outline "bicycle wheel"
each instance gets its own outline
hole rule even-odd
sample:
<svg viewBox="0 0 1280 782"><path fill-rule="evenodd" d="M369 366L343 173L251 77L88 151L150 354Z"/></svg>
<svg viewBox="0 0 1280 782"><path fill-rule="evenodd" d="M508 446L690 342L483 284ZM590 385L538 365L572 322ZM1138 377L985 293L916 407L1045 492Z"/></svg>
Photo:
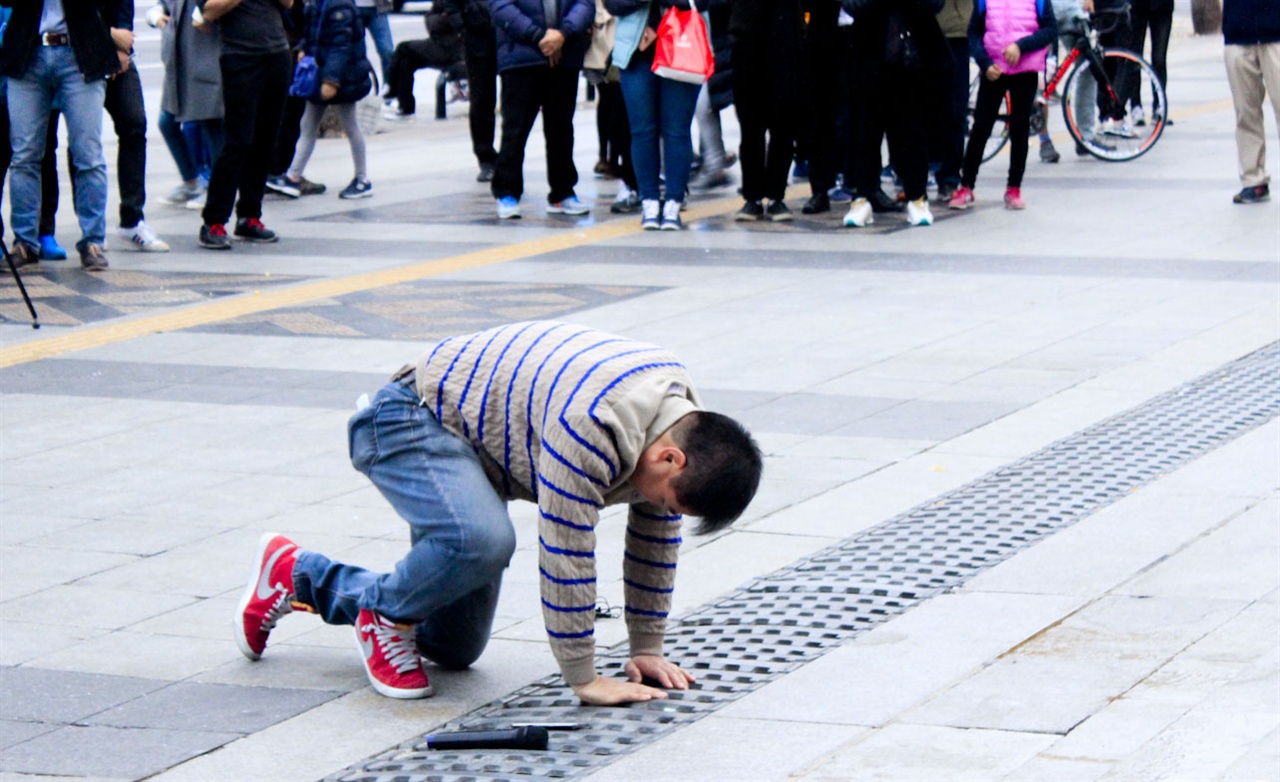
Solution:
<svg viewBox="0 0 1280 782"><path fill-rule="evenodd" d="M1086 58L1081 58L1073 68L1063 88L1063 116L1069 132L1079 147L1101 160L1120 162L1135 159L1150 150L1162 135L1168 115L1166 98L1162 84L1149 64L1133 52L1119 49L1105 49L1102 53L1105 73L1116 75L1107 82L1114 85L1109 91L1105 85L1100 86ZM1135 95L1152 95L1151 117L1143 126L1133 126L1128 117L1128 105Z"/></svg>
<svg viewBox="0 0 1280 782"><path fill-rule="evenodd" d="M1006 93L1001 111L997 113L995 123L984 148L982 162L987 162L996 156L1008 142L1009 130L1008 122L1011 111L1010 96ZM971 134L979 85L983 77L980 73L973 77L970 84L965 134L967 139Z"/></svg>

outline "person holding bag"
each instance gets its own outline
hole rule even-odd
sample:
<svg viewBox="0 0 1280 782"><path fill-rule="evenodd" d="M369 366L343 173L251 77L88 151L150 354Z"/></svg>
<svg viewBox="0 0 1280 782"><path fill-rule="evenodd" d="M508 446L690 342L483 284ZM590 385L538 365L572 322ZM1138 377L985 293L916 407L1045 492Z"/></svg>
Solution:
<svg viewBox="0 0 1280 782"><path fill-rule="evenodd" d="M372 185L367 176L366 145L357 118L356 103L371 92L373 70L366 53L364 29L355 0L311 0L305 7L305 35L300 47L306 55L314 58L319 83L315 93L307 97L308 102L301 121L300 136L293 160L284 177L295 188L301 183L304 170L314 150L321 120L327 107L332 106L339 118L350 145L354 167L354 180L338 195L345 200L372 196Z"/></svg>
<svg viewBox="0 0 1280 782"><path fill-rule="evenodd" d="M670 10L693 12L690 0L605 0L605 8L618 19L611 62L619 68L622 92L631 129L631 154L641 202L641 226L647 230L679 230L684 227L679 212L687 190L693 155L691 127L702 82L681 80L657 75L654 68L660 22ZM660 191L659 176L665 161L666 193ZM710 58L709 44L703 54Z"/></svg>

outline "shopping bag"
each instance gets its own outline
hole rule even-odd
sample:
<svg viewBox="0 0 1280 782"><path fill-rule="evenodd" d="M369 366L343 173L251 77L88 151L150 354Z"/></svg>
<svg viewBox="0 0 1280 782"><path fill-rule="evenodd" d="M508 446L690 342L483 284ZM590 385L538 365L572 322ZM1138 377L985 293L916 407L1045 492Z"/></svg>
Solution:
<svg viewBox="0 0 1280 782"><path fill-rule="evenodd" d="M706 24L695 4L691 1L691 10L685 11L672 7L667 10L658 26L652 72L661 77L694 84L703 84L714 72L714 60Z"/></svg>

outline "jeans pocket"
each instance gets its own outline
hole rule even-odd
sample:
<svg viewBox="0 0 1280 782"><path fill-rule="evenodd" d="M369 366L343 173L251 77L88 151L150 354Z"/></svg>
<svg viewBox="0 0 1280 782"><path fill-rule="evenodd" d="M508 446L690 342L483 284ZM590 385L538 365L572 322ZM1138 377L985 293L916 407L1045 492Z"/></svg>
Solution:
<svg viewBox="0 0 1280 782"><path fill-rule="evenodd" d="M355 413L348 421L348 434L349 456L354 467L360 472L367 475L377 456L377 439L374 432L373 419L376 411L380 404L376 402Z"/></svg>

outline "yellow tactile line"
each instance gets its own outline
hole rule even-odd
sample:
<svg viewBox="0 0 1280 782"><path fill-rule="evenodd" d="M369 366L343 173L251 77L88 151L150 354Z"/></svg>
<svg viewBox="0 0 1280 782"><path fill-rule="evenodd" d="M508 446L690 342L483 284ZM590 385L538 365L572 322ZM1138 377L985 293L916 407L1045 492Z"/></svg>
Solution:
<svg viewBox="0 0 1280 782"><path fill-rule="evenodd" d="M205 303L196 304L153 315L144 315L76 329L70 333L0 348L0 367L7 367L159 333L195 327L271 310L300 305L313 301L531 257L631 235L641 231L637 218L628 217L557 235L374 272L310 281L263 291L249 292ZM684 220L693 221L726 214L741 204L737 198L725 198L691 207L684 214Z"/></svg>

